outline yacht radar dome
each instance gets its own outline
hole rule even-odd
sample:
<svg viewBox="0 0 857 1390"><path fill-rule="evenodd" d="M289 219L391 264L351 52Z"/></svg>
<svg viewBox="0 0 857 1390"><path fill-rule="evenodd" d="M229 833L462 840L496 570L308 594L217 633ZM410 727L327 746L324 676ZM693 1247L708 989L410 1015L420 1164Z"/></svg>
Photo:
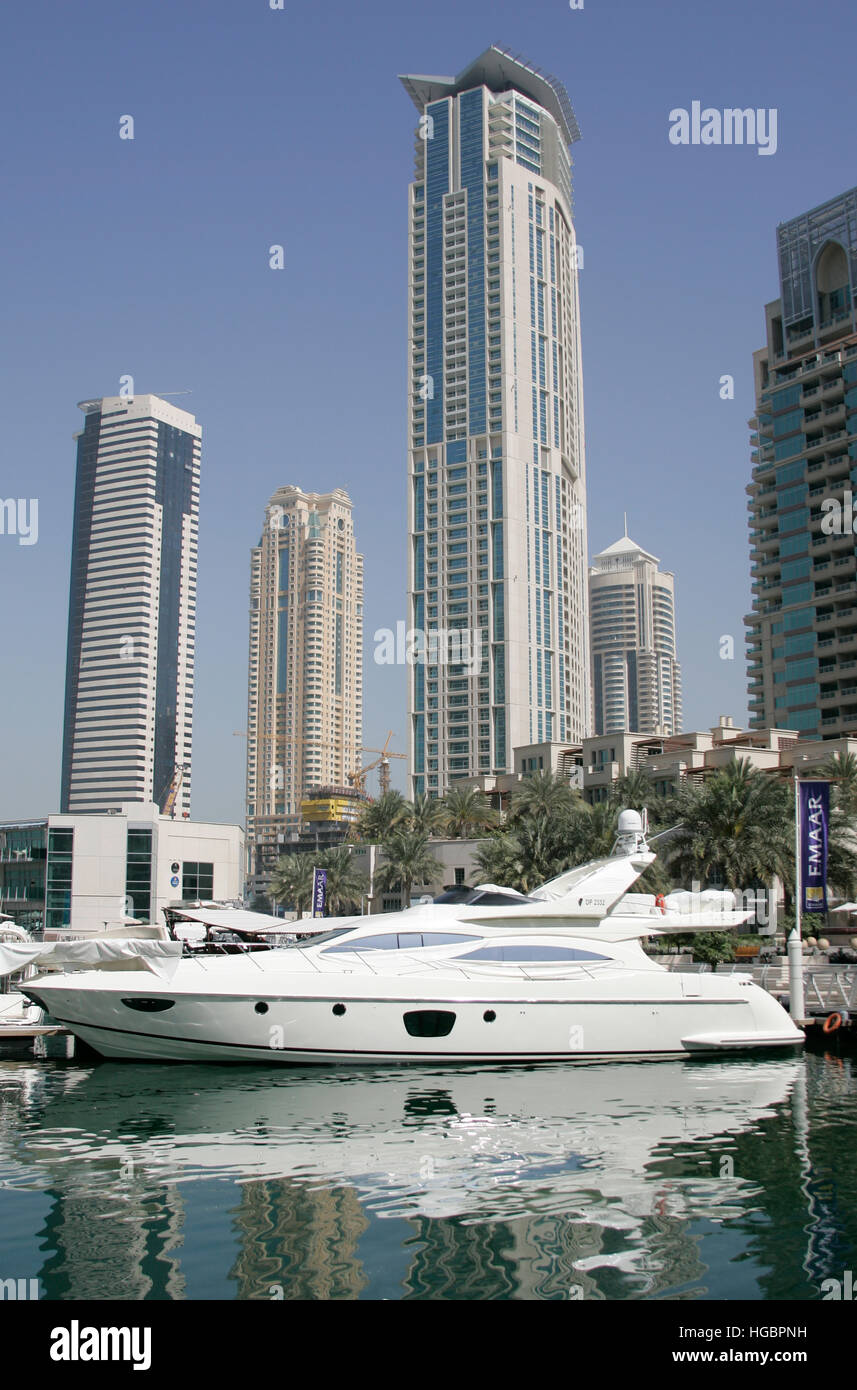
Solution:
<svg viewBox="0 0 857 1390"><path fill-rule="evenodd" d="M641 815L636 810L625 810L619 813L618 822L618 836L633 835L643 834L643 823Z"/></svg>

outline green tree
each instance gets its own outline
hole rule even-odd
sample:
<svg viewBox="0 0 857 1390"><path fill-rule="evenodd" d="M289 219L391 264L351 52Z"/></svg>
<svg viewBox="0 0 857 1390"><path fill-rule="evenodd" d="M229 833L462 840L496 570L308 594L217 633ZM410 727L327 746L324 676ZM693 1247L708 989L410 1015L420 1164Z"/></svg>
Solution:
<svg viewBox="0 0 857 1390"><path fill-rule="evenodd" d="M409 822L411 829L429 836L441 834L445 828L446 818L443 802L426 794L416 797L409 811Z"/></svg>
<svg viewBox="0 0 857 1390"><path fill-rule="evenodd" d="M835 752L819 769L820 776L831 781L832 804L848 821L857 816L857 757L853 754Z"/></svg>
<svg viewBox="0 0 857 1390"><path fill-rule="evenodd" d="M646 770L640 769L627 772L616 779L612 786L610 800L619 809L631 809L641 812L645 806L651 808L656 798L654 783Z"/></svg>
<svg viewBox="0 0 857 1390"><path fill-rule="evenodd" d="M735 759L700 784L683 784L675 799L675 813L680 823L665 844L664 856L673 875L683 882L699 881L702 886L722 886L733 889L745 889L757 884L770 884L776 876L786 883L793 881L793 825L790 790L784 783L753 767L749 759Z"/></svg>
<svg viewBox="0 0 857 1390"><path fill-rule="evenodd" d="M566 818L582 802L579 794L573 790L566 778L548 771L537 771L524 777L510 793L510 819L514 822L525 815Z"/></svg>
<svg viewBox="0 0 857 1390"><path fill-rule="evenodd" d="M392 790L372 801L365 803L353 828L354 839L359 843L382 844L394 828L400 826L407 820L410 810L409 804L398 791Z"/></svg>
<svg viewBox="0 0 857 1390"><path fill-rule="evenodd" d="M457 786L450 789L443 801L447 833L454 838L468 838L475 832L487 830L496 824L497 817L486 796L476 788Z"/></svg>
<svg viewBox="0 0 857 1390"><path fill-rule="evenodd" d="M561 873L578 861L571 848L569 817L558 816L552 817L526 812L507 822L503 829L480 846L475 855L475 860L485 880L526 893Z"/></svg>
<svg viewBox="0 0 857 1390"><path fill-rule="evenodd" d="M429 838L426 832L409 827L397 825L389 834L384 843L384 861L377 870L375 877L377 887L386 892L401 890L404 906L409 907L413 884L429 883L442 867L429 848Z"/></svg>
<svg viewBox="0 0 857 1390"><path fill-rule="evenodd" d="M309 908L312 896L312 876L313 864L310 855L299 853L290 853L279 858L271 879L270 894L273 901L299 913Z"/></svg>
<svg viewBox="0 0 857 1390"><path fill-rule="evenodd" d="M849 898L853 898L857 881L857 758L852 754L835 752L818 770L820 776L831 781L827 876L830 886Z"/></svg>
<svg viewBox="0 0 857 1390"><path fill-rule="evenodd" d="M352 855L346 845L331 847L315 859L316 866L325 870L327 875L326 890L327 909L330 915L342 915L359 912L362 895L368 891L368 879L356 866Z"/></svg>
<svg viewBox="0 0 857 1390"><path fill-rule="evenodd" d="M682 949L692 951L694 961L714 965L734 961L737 942L730 931L712 931L672 935L663 942L673 945L679 945Z"/></svg>
<svg viewBox="0 0 857 1390"><path fill-rule="evenodd" d="M513 834L506 830L493 834L480 845L474 856L475 862L479 870L479 880L507 887L520 889L523 868L521 847Z"/></svg>
<svg viewBox="0 0 857 1390"><path fill-rule="evenodd" d="M607 856L611 853L616 837L620 805L609 800L589 805L583 801L569 821L572 858L580 864Z"/></svg>

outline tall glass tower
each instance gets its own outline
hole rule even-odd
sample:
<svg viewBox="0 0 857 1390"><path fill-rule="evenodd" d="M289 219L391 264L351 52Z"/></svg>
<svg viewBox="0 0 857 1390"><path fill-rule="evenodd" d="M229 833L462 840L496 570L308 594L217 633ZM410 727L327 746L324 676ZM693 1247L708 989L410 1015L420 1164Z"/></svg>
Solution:
<svg viewBox="0 0 857 1390"><path fill-rule="evenodd" d="M580 133L564 86L520 58L493 46L455 78L401 77L420 114L410 197L409 346L409 620L415 633L409 676L411 793L441 795L454 779L512 771L514 747L544 741L578 741L590 732L584 437L577 269L583 262L573 229L570 146Z"/></svg>
<svg viewBox="0 0 857 1390"><path fill-rule="evenodd" d="M155 802L163 809L178 769L183 769L173 814L190 816L192 734L201 429L194 416L151 394L81 401L86 419L78 440L68 631L61 797L62 812L102 812L128 802Z"/></svg>
<svg viewBox="0 0 857 1390"><path fill-rule="evenodd" d="M750 726L798 729L804 737L835 738L857 730L857 567L853 496L857 489L857 188L777 227L780 297L766 306L767 345L754 354L756 401L749 494L753 611L747 618Z"/></svg>

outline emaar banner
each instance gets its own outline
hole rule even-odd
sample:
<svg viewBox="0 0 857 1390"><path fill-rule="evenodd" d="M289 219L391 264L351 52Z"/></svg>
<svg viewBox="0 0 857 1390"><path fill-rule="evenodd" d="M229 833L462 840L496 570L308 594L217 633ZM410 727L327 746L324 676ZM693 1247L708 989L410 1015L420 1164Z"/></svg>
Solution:
<svg viewBox="0 0 857 1390"><path fill-rule="evenodd" d="M827 872L829 809L829 782L802 781L800 785L802 912L807 913L827 912L826 876Z"/></svg>
<svg viewBox="0 0 857 1390"><path fill-rule="evenodd" d="M324 917L326 901L326 886L327 872L323 869L313 868L312 917Z"/></svg>

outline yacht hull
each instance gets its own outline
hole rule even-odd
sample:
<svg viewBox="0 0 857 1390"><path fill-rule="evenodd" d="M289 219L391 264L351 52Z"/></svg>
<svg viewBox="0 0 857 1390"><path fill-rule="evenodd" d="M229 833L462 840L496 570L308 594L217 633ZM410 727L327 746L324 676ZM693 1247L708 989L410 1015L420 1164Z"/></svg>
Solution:
<svg viewBox="0 0 857 1390"><path fill-rule="evenodd" d="M481 989L473 980L446 990L409 992L404 979L333 977L308 982L306 990L282 992L264 971L254 989L241 994L189 988L189 980L141 984L140 975L44 977L32 984L32 997L100 1054L108 1058L174 1061L256 1062L268 1065L415 1063L555 1062L587 1058L675 1056L800 1046L804 1038L775 1000L752 983L712 976L705 980L662 972L580 983L563 980L520 981L494 980Z"/></svg>

